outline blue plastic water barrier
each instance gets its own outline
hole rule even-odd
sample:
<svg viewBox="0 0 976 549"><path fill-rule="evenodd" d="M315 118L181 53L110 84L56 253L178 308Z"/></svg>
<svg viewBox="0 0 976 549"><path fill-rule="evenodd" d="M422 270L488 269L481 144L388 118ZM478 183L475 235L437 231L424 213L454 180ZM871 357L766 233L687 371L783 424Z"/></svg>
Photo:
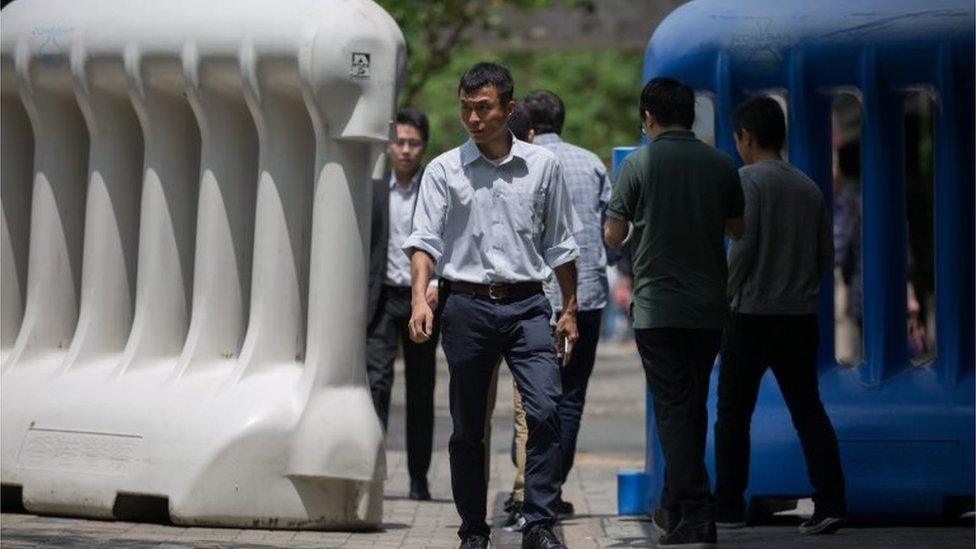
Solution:
<svg viewBox="0 0 976 549"><path fill-rule="evenodd" d="M818 183L831 207L831 104L837 93L855 90L862 100L863 318L865 361L858 367L840 367L834 357L833 278L826 276L821 286L819 367L821 394L839 438L851 517L863 520L881 520L894 517L938 518L954 503L972 501L974 490L974 256L974 6L969 0L929 1L898 0L797 2L696 0L675 10L656 30L645 51L643 79L672 75L715 98L717 146L736 157L730 121L732 108L750 94L769 91L784 93L787 103L790 160ZM934 254L936 294L937 356L933 363L917 368L908 360L905 331L906 291L906 204L903 103L906 93L923 88L934 95ZM769 374L763 381L753 421L749 498L803 498L811 493L800 445L776 383ZM644 501L621 501L621 509L653 510L659 497L663 467L653 417L648 413ZM707 458L710 471L714 471L713 435L710 431ZM711 418L715 418L715 374L709 403Z"/></svg>

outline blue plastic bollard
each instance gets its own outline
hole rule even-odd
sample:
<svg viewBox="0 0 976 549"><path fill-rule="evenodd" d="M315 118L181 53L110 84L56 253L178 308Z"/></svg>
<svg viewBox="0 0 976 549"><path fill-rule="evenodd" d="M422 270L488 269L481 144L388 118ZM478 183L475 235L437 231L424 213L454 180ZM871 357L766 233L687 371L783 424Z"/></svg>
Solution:
<svg viewBox="0 0 976 549"><path fill-rule="evenodd" d="M640 515L645 513L646 503L645 501L648 493L648 476L644 470L626 470L618 472L617 480L618 484L618 515Z"/></svg>
<svg viewBox="0 0 976 549"><path fill-rule="evenodd" d="M616 181L620 166L627 156L638 148L637 146L619 146L613 148L612 155L611 180Z"/></svg>
<svg viewBox="0 0 976 549"><path fill-rule="evenodd" d="M657 29L644 52L644 82L655 76L673 76L715 97L716 145L736 158L730 118L733 107L750 94L767 91L785 92L788 108L790 161L817 182L832 208L830 138L831 101L838 92L856 88L863 100L862 147L863 262L865 363L857 367L840 367L834 358L832 276L821 283L819 370L821 395L839 437L851 518L876 521L896 517L941 518L955 500L972 501L974 492L974 365L976 358L974 314L974 135L974 5L970 2L951 0L928 2L923 9L913 0L827 0L816 3L795 3L764 0L730 3L717 0L696 0L675 10ZM906 229L902 98L908 89L929 88L935 96L934 127L934 197L937 359L922 368L909 365L905 332ZM762 384L752 426L752 457L748 498L807 498L811 492L798 439L775 381L768 374ZM652 415L648 412L645 513L653 509L659 497L663 467ZM621 509L637 500L628 492L635 481L623 474L618 477ZM706 463L714 472L714 440L710 429ZM714 421L717 369L712 379L710 413Z"/></svg>

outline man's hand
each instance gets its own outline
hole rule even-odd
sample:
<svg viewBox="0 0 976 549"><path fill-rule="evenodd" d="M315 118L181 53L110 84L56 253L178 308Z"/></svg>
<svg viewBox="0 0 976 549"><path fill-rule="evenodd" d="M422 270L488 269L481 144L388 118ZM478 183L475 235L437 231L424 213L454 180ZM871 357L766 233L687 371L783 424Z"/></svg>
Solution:
<svg viewBox="0 0 976 549"><path fill-rule="evenodd" d="M578 339L578 335L575 311L564 311L557 321L555 332L556 342L556 352L557 356L564 364L569 362L573 349Z"/></svg>
<svg viewBox="0 0 976 549"><path fill-rule="evenodd" d="M414 248L411 252L412 310L410 319L408 323L408 329L411 340L417 343L423 343L429 340L432 335L434 327L434 318L432 310L436 304L437 296L437 288L428 286L434 267L434 260L427 252ZM433 305L431 301L431 289L433 289Z"/></svg>
<svg viewBox="0 0 976 549"><path fill-rule="evenodd" d="M433 331L434 316L431 308L427 300L413 301L411 317L408 323L409 334L412 341L416 343L423 343L429 340Z"/></svg>
<svg viewBox="0 0 976 549"><path fill-rule="evenodd" d="M554 272L562 295L562 311L557 321L555 333L556 352L557 358L562 359L563 364L568 362L578 337L576 318L578 307L576 291L577 281L576 259L554 268Z"/></svg>
<svg viewBox="0 0 976 549"><path fill-rule="evenodd" d="M435 285L429 285L426 291L426 300L429 306L432 310L437 308L438 300L438 287L435 283Z"/></svg>
<svg viewBox="0 0 976 549"><path fill-rule="evenodd" d="M626 241L631 229L629 222L615 217L608 217L604 225L603 234L605 243L609 246L616 247L621 245Z"/></svg>

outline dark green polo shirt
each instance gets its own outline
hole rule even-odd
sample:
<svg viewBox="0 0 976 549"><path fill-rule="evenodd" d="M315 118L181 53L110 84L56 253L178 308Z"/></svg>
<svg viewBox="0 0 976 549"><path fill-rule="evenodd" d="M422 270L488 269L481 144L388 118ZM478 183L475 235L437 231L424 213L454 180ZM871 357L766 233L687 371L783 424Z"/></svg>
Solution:
<svg viewBox="0 0 976 549"><path fill-rule="evenodd" d="M666 328L722 329L728 313L726 294L727 269L723 239L726 219L743 216L744 198L737 169L728 155L700 141L690 131L670 131L662 134L627 157L621 167L607 212L609 216L633 222L635 230L630 242L633 258L634 288L633 316L635 328Z"/></svg>

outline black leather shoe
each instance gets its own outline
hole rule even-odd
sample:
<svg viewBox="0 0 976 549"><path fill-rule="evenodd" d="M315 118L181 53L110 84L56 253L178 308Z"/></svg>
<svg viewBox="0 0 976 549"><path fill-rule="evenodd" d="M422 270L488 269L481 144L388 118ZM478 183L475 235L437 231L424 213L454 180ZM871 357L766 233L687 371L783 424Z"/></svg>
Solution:
<svg viewBox="0 0 976 549"><path fill-rule="evenodd" d="M555 535L549 525L536 525L527 531L523 531L522 544L522 549L566 549L566 547Z"/></svg>
<svg viewBox="0 0 976 549"><path fill-rule="evenodd" d="M716 512L716 525L718 529L727 530L744 528L746 525L746 517L744 512L740 512L732 509L719 506Z"/></svg>
<svg viewBox="0 0 976 549"><path fill-rule="evenodd" d="M412 500L423 501L427 501L431 500L431 497L426 479L411 479L409 497Z"/></svg>
<svg viewBox="0 0 976 549"><path fill-rule="evenodd" d="M487 536L477 535L473 535L462 539L459 549L487 549L489 546L489 539Z"/></svg>
<svg viewBox="0 0 976 549"><path fill-rule="evenodd" d="M569 517L575 514L575 510L573 504L565 501L560 498L558 498L553 505L553 510L559 518Z"/></svg>
<svg viewBox="0 0 976 549"><path fill-rule="evenodd" d="M658 541L658 547L662 549L709 549L716 546L716 528L714 522L706 522L694 523L683 521L670 532L661 536Z"/></svg>
<svg viewBox="0 0 976 549"><path fill-rule="evenodd" d="M661 534L666 534L672 530L676 526L679 521L675 513L663 507L657 507L652 514L652 524L657 531Z"/></svg>

